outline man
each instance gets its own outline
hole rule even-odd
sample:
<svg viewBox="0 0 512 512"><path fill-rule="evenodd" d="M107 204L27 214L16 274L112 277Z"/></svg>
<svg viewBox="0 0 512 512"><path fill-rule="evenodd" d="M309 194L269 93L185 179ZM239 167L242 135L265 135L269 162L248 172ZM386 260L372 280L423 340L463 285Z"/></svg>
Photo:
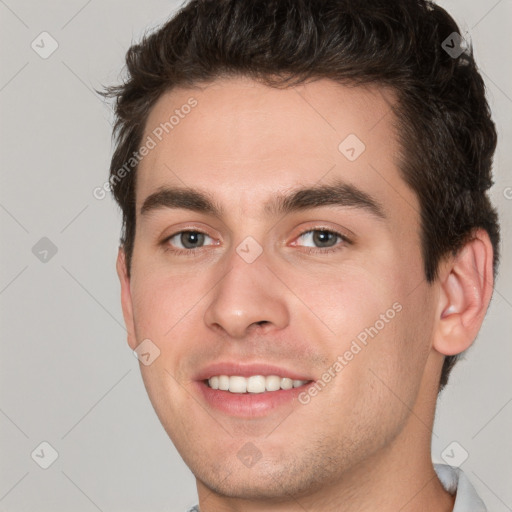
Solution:
<svg viewBox="0 0 512 512"><path fill-rule="evenodd" d="M462 471L431 462L430 445L437 396L459 355L471 346L480 328L491 297L498 260L499 231L496 213L488 199L496 134L485 97L483 81L454 21L442 8L423 0L370 1L316 0L196 0L188 3L166 24L127 52L127 82L106 92L117 99L116 147L111 166L111 187L123 213L123 231L117 264L129 346L139 354L144 384L161 423L196 478L200 511L485 511L485 506Z"/></svg>

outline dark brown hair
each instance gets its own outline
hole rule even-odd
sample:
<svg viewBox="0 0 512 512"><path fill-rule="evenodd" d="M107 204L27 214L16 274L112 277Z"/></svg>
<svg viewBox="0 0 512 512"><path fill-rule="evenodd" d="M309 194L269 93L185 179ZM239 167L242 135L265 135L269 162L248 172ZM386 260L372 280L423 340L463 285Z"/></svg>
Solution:
<svg viewBox="0 0 512 512"><path fill-rule="evenodd" d="M226 76L246 76L275 87L288 87L310 80L326 78L345 84L374 84L392 89L398 99L395 111L400 126L399 137L403 155L400 170L403 178L419 197L424 268L427 282L436 280L438 264L445 255L457 252L479 227L487 230L494 248L494 274L497 270L499 250L499 228L497 215L486 193L492 184L491 168L497 137L486 98L484 83L477 69L471 46L458 53L458 25L443 9L427 0L193 0L188 2L164 25L129 48L126 57L127 77L123 84L105 88L102 96L115 98L115 148L110 169L111 188L123 214L122 244L125 249L129 273L136 226L135 203L136 163L131 172L119 173L140 146L148 114L159 97L176 86L192 86ZM445 357L440 384L442 390L458 356Z"/></svg>

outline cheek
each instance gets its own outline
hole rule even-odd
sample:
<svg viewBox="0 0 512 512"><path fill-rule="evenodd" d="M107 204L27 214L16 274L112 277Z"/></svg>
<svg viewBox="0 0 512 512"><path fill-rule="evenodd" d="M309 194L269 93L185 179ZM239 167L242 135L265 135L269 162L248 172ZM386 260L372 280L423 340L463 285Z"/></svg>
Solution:
<svg viewBox="0 0 512 512"><path fill-rule="evenodd" d="M347 265L338 272L321 273L302 279L294 290L308 307L330 332L325 331L320 341L332 364L341 356L343 361L339 382L341 388L372 400L371 395L375 393L374 400L392 400L392 389L408 403L414 399L419 385L430 347L434 307L419 264L413 262L414 272L405 272L400 264L399 256L391 254L386 258L378 258L364 267Z"/></svg>
<svg viewBox="0 0 512 512"><path fill-rule="evenodd" d="M289 274L286 278L287 282L293 282L293 291L302 302L316 317L315 323L321 322L336 339L348 341L372 326L377 322L381 323L380 316L388 313L388 317L394 317L396 313L393 309L393 305L402 294L397 277L392 274L392 270L383 271L379 268L357 264L343 263L345 264L312 273ZM330 335L326 330L325 334Z"/></svg>
<svg viewBox="0 0 512 512"><path fill-rule="evenodd" d="M168 272L150 271L142 272L134 272L131 289L136 329L139 335L151 338L151 336L160 339L172 336L172 332L182 319L193 313L193 306L204 296L206 291L197 276L187 275L172 275Z"/></svg>
<svg viewBox="0 0 512 512"><path fill-rule="evenodd" d="M160 352L159 357L149 366L140 368L146 375L147 382L153 382L155 394L159 395L157 381L162 378L162 388L169 386L173 389L177 382L169 382L171 375L183 384L187 378L184 374L184 366L193 354L201 351L200 339L204 339L205 326L203 318L208 293L213 286L207 278L206 274L191 273L173 274L159 270L136 274L139 278L133 282L132 291L135 331L139 343L145 339L150 339L158 348ZM178 396L174 389L169 396Z"/></svg>
<svg viewBox="0 0 512 512"><path fill-rule="evenodd" d="M396 307L387 311L393 311L394 315L385 314L384 318L394 316L386 322L375 322L372 328L364 331L368 335L366 348L362 352L360 378L366 380L366 392L374 394L379 403L389 409L387 413L404 419L415 405L430 352L433 320L432 314L434 310L425 282L412 293L397 295L398 300L392 304Z"/></svg>

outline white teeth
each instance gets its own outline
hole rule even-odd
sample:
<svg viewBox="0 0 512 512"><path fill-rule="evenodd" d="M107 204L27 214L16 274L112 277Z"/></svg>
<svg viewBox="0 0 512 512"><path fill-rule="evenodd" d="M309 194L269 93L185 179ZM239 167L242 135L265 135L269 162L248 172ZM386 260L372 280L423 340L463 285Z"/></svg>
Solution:
<svg viewBox="0 0 512 512"><path fill-rule="evenodd" d="M269 391L276 391L280 389L281 387L281 378L277 376L271 375L273 376L267 376L266 379L266 390Z"/></svg>
<svg viewBox="0 0 512 512"><path fill-rule="evenodd" d="M277 391L281 389L287 390L305 385L307 381L299 380L293 380L289 378L282 378L275 375L267 376L255 375L248 378L240 376L231 376L222 375L211 377L208 381L209 385L212 389L216 389L236 393L259 393Z"/></svg>
<svg viewBox="0 0 512 512"><path fill-rule="evenodd" d="M221 390L229 390L229 377L224 375L218 377L219 381L219 384L218 389Z"/></svg>
<svg viewBox="0 0 512 512"><path fill-rule="evenodd" d="M285 390L292 389L293 387L293 383L292 379L286 378L282 378L281 381L281 389Z"/></svg>
<svg viewBox="0 0 512 512"><path fill-rule="evenodd" d="M235 393L245 393L247 390L247 379L243 377L239 376L230 376L229 379L229 391Z"/></svg>
<svg viewBox="0 0 512 512"><path fill-rule="evenodd" d="M265 392L266 388L266 381L265 377L261 376L251 376L247 381L247 392L252 393L261 393Z"/></svg>
<svg viewBox="0 0 512 512"><path fill-rule="evenodd" d="M219 389L219 377L217 376L213 377L209 380L210 387L213 389Z"/></svg>

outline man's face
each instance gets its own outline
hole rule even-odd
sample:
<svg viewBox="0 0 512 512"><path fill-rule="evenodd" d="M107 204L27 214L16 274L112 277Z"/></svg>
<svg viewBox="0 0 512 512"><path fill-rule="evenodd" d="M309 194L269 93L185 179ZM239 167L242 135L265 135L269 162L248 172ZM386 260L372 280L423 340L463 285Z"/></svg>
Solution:
<svg viewBox="0 0 512 512"><path fill-rule="evenodd" d="M176 89L161 97L150 113L143 142L150 136L156 143L138 166L136 191L136 232L130 282L123 278L123 303L132 349L147 338L158 347L161 356L141 368L147 391L162 424L200 484L229 496L270 497L293 495L328 485L380 455L409 428L429 437L424 423L410 419L425 386L424 370L430 358L436 292L425 282L421 255L418 199L399 175L397 164L399 149L395 136L390 94L372 88L346 87L324 80L281 91L239 78L219 80L201 89ZM202 203L171 193L147 199L167 188L200 192L207 195L220 212L208 212ZM336 205L327 191L295 197L283 211L276 199L294 195L295 190L339 185ZM230 390L210 388L219 384L218 376L256 378L229 380ZM295 380L295 389L240 393L248 382L252 391L290 386L290 379ZM158 130L177 110L179 114L167 132ZM198 105L184 109L192 97Z"/></svg>

